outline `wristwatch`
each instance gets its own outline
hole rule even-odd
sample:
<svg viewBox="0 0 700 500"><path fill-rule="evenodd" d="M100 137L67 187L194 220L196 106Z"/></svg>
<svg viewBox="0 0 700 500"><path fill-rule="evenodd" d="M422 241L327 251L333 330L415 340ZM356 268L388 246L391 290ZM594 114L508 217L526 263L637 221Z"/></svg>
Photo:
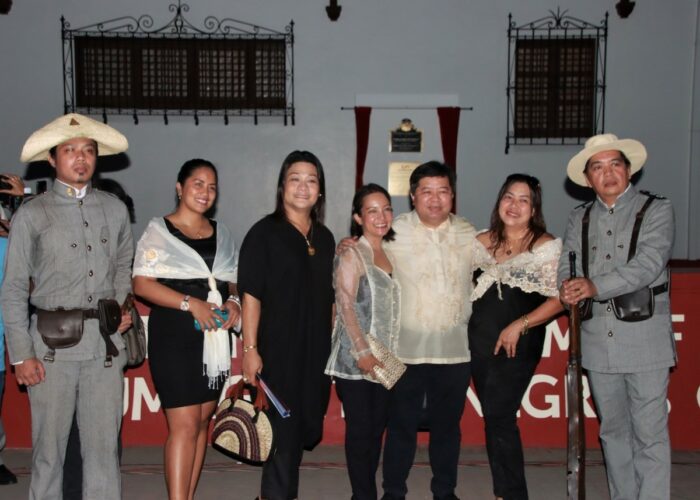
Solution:
<svg viewBox="0 0 700 500"><path fill-rule="evenodd" d="M185 295L181 303L180 304L180 310L185 312L189 311L190 307L190 305L189 301L190 297L189 295Z"/></svg>

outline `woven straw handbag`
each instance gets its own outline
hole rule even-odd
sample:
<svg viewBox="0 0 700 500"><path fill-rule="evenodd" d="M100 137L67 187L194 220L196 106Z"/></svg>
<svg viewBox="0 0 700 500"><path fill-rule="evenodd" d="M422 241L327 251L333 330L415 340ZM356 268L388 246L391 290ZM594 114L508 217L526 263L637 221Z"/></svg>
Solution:
<svg viewBox="0 0 700 500"><path fill-rule="evenodd" d="M225 398L219 405L216 412L216 422L211 436L212 443L215 447L239 460L252 463L262 463L268 460L273 452L273 429L266 413L268 409L268 402L263 390L257 390L254 404L242 399L245 387L243 379L229 388Z"/></svg>

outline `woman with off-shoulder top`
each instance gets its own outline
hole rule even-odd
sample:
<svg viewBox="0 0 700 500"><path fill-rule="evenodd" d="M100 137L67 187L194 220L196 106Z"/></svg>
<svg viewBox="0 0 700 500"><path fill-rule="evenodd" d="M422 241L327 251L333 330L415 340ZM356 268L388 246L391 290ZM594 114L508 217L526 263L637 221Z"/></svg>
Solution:
<svg viewBox="0 0 700 500"><path fill-rule="evenodd" d="M490 228L478 234L474 244L473 261L475 286L471 297L473 307L468 329L473 381L481 404L485 425L487 451L493 480L493 491L497 499L527 499L528 495L524 471L523 451L516 415L542 354L546 323L563 310L556 285L556 272L562 245L561 240L547 233L542 213L542 193L538 179L525 174L513 174L507 178L500 190L491 217Z"/></svg>

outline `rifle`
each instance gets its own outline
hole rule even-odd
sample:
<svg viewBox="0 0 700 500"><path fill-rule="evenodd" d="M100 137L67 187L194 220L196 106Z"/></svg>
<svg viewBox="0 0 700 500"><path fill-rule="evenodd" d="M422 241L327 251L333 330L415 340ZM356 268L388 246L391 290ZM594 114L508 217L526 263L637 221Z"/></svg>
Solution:
<svg viewBox="0 0 700 500"><path fill-rule="evenodd" d="M570 307L569 320L569 338L570 342L567 369L567 412L568 416L567 463L567 500L585 500L585 421L583 409L582 385L581 346L580 330L581 320L579 307L577 303ZM569 252L570 274L571 279L576 277L576 255L574 251Z"/></svg>

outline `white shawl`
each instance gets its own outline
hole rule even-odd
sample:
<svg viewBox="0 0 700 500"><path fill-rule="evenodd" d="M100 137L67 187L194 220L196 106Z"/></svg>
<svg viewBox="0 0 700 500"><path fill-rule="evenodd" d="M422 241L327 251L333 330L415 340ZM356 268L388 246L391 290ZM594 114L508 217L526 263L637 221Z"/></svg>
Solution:
<svg viewBox="0 0 700 500"><path fill-rule="evenodd" d="M170 233L162 217L157 217L150 221L137 245L133 269L133 276L143 276L157 278L184 279L207 279L210 290L206 301L221 307L223 300L216 286L216 279L233 283L237 282L237 263L238 257L233 239L227 227L221 223L217 224L216 254L211 272L202 257L188 245ZM230 369L230 335L225 329L204 331L203 363L205 372L209 378L209 387L215 387L220 377L228 376Z"/></svg>

